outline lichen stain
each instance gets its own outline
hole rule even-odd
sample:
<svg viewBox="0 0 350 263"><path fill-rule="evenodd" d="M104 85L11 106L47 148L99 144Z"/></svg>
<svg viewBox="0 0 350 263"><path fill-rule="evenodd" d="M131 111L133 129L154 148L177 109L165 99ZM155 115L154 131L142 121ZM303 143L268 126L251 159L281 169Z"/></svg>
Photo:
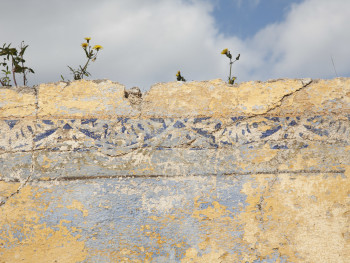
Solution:
<svg viewBox="0 0 350 263"><path fill-rule="evenodd" d="M275 251L286 257L292 262L350 262L350 244L349 233L350 211L350 182L349 177L320 174L307 176L303 175L267 175L254 175L252 181L245 184L242 190L247 196L248 205L245 212L239 214L238 218L243 225L243 241L257 251L257 255L263 258Z"/></svg>
<svg viewBox="0 0 350 263"><path fill-rule="evenodd" d="M19 193L10 197L4 205L0 207L0 263L22 262L26 262L30 263L35 262L81 262L86 258L87 252L85 249L84 241L79 240L80 237L78 229L69 228L65 225L70 222L64 219L60 220L58 224L50 227L45 223L40 223L40 219L42 219L49 206L49 201L45 201L42 197L42 190L34 186L27 185L21 189ZM20 183L10 183L0 182L0 193L8 193L19 187ZM50 191L46 188L45 191Z"/></svg>

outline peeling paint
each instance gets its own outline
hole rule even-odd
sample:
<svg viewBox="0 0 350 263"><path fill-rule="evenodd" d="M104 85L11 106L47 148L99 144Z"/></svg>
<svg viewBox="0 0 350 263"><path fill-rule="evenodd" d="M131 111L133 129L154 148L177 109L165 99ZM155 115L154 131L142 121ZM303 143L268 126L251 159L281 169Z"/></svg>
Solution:
<svg viewBox="0 0 350 263"><path fill-rule="evenodd" d="M80 236L79 231L76 231L68 226L70 222L69 220L61 219L54 225L48 226L43 215L49 206L49 202L42 200L43 189L27 185L21 189L20 193L7 201L6 204L0 207L0 219L1 223L0 228L0 261L5 263L14 262L78 262L83 261L86 257L86 253L84 241L79 241ZM9 189L18 187L18 184L8 183L1 182L1 193L12 191Z"/></svg>
<svg viewBox="0 0 350 263"><path fill-rule="evenodd" d="M292 176L287 174L276 177L272 175L255 175L253 181L244 185L242 190L247 196L248 206L245 213L240 213L240 221L245 222L243 240L254 248L263 258L277 250L281 254L287 256L289 262L347 262L350 258L350 242L346 237L349 230L349 208L350 180L346 177L323 174L316 176Z"/></svg>
<svg viewBox="0 0 350 263"><path fill-rule="evenodd" d="M0 88L0 262L215 262L350 262L350 256L350 79L338 78L332 80L284 79L261 82L257 81L231 85L219 80L196 82L173 82L156 84L144 95L135 88L128 90L121 84L109 81L80 81L43 84L36 87Z"/></svg>

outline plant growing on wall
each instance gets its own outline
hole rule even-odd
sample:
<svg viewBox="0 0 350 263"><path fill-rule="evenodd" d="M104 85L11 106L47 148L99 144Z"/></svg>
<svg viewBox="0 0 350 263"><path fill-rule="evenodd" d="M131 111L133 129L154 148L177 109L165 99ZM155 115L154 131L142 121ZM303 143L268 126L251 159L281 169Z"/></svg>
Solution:
<svg viewBox="0 0 350 263"><path fill-rule="evenodd" d="M227 48L223 50L222 50L221 54L223 54L227 56L230 60L230 70L228 79L228 83L230 84L234 84L234 82L236 78L235 76L231 77L232 64L238 60L239 60L240 56L240 54L238 54L235 60L236 61L232 61L232 56L229 50Z"/></svg>
<svg viewBox="0 0 350 263"><path fill-rule="evenodd" d="M6 60L7 60L4 56L2 64L1 62L0 64L6 69L3 69L1 70L2 72L5 76L4 76L0 78L0 82L2 86L10 86L10 83L11 81L9 77L11 74L11 70L10 72L9 67Z"/></svg>
<svg viewBox="0 0 350 263"><path fill-rule="evenodd" d="M177 81L182 81L186 82L186 79L182 76L180 71L178 71L176 75L177 79Z"/></svg>
<svg viewBox="0 0 350 263"><path fill-rule="evenodd" d="M25 86L27 83L27 73L34 73L33 69L32 69L23 65L26 61L24 59L24 54L28 46L29 45L24 45L24 41L22 41L18 51L16 48L12 48L10 43L7 46L6 42L0 49L0 54L3 58L3 62L0 63L1 66L3 66L2 72L5 76L0 78L0 82L2 86L10 86L11 81L9 76L10 76L12 72L12 76L15 86L17 86L16 73L20 73L23 74L23 85Z"/></svg>
<svg viewBox="0 0 350 263"><path fill-rule="evenodd" d="M98 53L103 47L100 45L96 45L93 47L91 47L89 41L90 43L91 37L87 37L85 38L86 42L82 43L81 46L83 49L85 53L87 60L84 66L79 65L79 69L73 69L72 67L68 66L68 67L72 73L74 78L74 80L78 80L83 79L85 75L87 77L92 75L87 71L87 67L88 67L90 61L94 62L96 60ZM61 75L62 80L64 80L63 76Z"/></svg>

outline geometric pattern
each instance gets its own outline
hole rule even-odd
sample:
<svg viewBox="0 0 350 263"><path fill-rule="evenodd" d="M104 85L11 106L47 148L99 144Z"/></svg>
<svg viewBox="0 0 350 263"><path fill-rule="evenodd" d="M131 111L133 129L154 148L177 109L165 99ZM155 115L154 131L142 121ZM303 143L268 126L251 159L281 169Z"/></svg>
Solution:
<svg viewBox="0 0 350 263"><path fill-rule="evenodd" d="M26 177L30 174L32 179L39 178L61 179L77 177L146 176L204 175L223 174L275 173L283 167L297 167L297 153L307 148L309 157L316 165L308 167L308 171L330 171L341 172L350 161L344 149L350 144L350 115L343 119L335 119L331 115L307 117L269 117L261 116L253 117L239 116L228 118L159 118L139 119L120 117L109 120L92 118L88 119L22 120L0 120L0 152L1 178ZM266 154L273 156L267 159Z"/></svg>
<svg viewBox="0 0 350 263"><path fill-rule="evenodd" d="M21 120L0 120L0 151L27 151L45 148L52 151L68 148L74 151L88 151L92 148L102 148L106 150L119 149L130 149L150 147L161 148L168 148L185 146L192 149L231 148L240 145L248 145L255 142L268 141L280 141L271 147L272 149L287 148L287 141L294 140L304 142L306 148L309 140L323 141L328 143L344 141L348 145L350 136L350 120L334 120L332 116L296 117L272 117L252 118L239 116L230 118L218 119L209 117L201 118L164 118L134 119L121 117L114 120L82 119L58 120L39 120L35 121ZM280 143L285 140L285 144Z"/></svg>

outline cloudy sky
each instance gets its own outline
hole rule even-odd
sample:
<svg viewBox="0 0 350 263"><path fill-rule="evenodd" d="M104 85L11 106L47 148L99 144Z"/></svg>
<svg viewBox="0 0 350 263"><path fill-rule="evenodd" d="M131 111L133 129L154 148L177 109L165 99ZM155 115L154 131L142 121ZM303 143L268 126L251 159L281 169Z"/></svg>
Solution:
<svg viewBox="0 0 350 263"><path fill-rule="evenodd" d="M233 75L237 76L237 82L278 78L300 78L304 77L319 78L350 77L350 0L97 0L0 0L1 13L0 18L0 45L10 43L17 48L22 40L29 45L25 57L28 66L35 70L35 74L29 75L29 85L59 81L61 73L66 79L73 79L67 65L76 68L86 62L84 53L80 45L84 42L84 37L91 37L91 45L100 44L105 48L99 53L96 61L88 67L92 79L108 79L119 82L129 88L137 85L144 91L149 89L151 85L160 82L174 81L176 73L179 69L187 80L207 80L219 78L226 80L229 72L229 59L220 53L224 48L228 48L234 56L241 53L241 59L233 65Z"/></svg>

